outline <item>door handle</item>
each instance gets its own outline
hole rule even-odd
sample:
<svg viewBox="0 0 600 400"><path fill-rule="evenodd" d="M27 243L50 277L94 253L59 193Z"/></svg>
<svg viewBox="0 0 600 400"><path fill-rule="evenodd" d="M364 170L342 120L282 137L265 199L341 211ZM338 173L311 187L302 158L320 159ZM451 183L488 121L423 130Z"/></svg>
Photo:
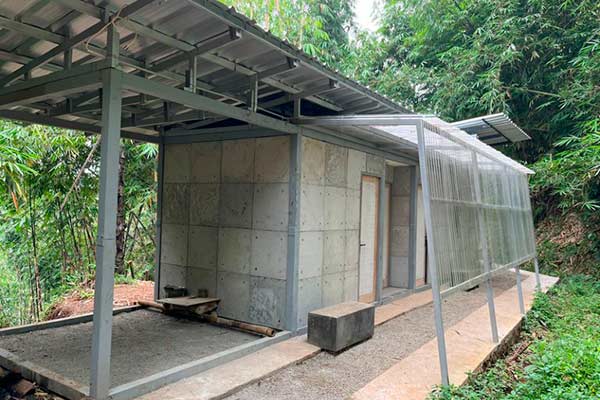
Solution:
<svg viewBox="0 0 600 400"><path fill-rule="evenodd" d="M359 246L362 247L366 246L368 244L364 243L360 243Z"/></svg>

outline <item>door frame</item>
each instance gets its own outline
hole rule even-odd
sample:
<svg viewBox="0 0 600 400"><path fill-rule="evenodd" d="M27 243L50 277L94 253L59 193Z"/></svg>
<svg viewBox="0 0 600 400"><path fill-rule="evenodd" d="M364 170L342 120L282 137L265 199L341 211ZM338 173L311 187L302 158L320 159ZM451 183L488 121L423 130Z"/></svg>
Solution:
<svg viewBox="0 0 600 400"><path fill-rule="evenodd" d="M359 302L371 303L377 300L379 269L379 240L380 210L381 186L381 182L384 177L365 173L361 174L360 197L359 228L359 253L358 276L358 286L357 284L358 298ZM363 183L365 179L376 182L375 203L375 215L374 238L374 253L373 276L373 288L372 292L368 294L360 295L360 281L361 255L363 247L361 242L363 198Z"/></svg>

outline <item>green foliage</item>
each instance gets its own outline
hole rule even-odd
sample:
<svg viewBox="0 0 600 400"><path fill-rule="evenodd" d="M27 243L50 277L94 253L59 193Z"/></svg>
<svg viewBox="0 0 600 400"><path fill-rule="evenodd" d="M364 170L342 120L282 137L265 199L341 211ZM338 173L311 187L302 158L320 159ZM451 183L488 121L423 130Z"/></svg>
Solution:
<svg viewBox="0 0 600 400"><path fill-rule="evenodd" d="M470 382L462 387L439 388L430 398L435 399L492 399L505 400L528 399L597 399L600 395L600 314L600 284L597 280L583 276L573 276L565 279L548 294L537 295L533 308L528 315L523 341L531 341L527 354L513 365L509 365L503 360L498 361L487 371L471 378Z"/></svg>

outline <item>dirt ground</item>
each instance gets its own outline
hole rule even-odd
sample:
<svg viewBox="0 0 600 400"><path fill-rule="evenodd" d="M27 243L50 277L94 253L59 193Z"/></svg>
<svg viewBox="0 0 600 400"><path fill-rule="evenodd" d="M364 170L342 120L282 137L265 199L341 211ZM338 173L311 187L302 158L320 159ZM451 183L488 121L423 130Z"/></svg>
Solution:
<svg viewBox="0 0 600 400"><path fill-rule="evenodd" d="M91 289L84 291L78 291L67 294L62 301L57 302L49 313L47 319L50 320L79 315L93 312L94 301L93 290ZM119 284L114 286L114 296L113 307L121 307L135 305L137 300L143 300L152 301L154 296L154 282L150 281L139 281L134 284Z"/></svg>
<svg viewBox="0 0 600 400"><path fill-rule="evenodd" d="M355 346L336 356L323 352L315 357L297 365L285 369L228 397L227 400L340 400L348 397L403 358L435 337L433 309L430 305L415 310L391 320L375 329L374 337L366 342ZM445 328L450 327L478 308L486 304L485 287L480 287L469 292L458 292L444 299L443 306ZM494 278L493 284L496 296L515 285L515 275L509 271Z"/></svg>

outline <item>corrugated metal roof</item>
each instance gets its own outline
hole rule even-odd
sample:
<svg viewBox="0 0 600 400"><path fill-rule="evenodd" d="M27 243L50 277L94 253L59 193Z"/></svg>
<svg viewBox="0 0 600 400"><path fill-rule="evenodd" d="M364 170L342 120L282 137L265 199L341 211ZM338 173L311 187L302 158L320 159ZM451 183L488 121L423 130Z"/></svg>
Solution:
<svg viewBox="0 0 600 400"><path fill-rule="evenodd" d="M223 43L200 55L197 62L198 86L206 96L234 105L243 104L246 100L243 90L249 87L250 76L259 76L259 110L285 118L289 117L294 96L303 98L303 112L307 115L319 115L351 113L406 113L410 111L387 98L341 75L286 42L279 39L236 11L214 0L112 0L103 1L81 0L5 0L0 3L0 82L16 70L68 39L76 36L103 19L105 14L118 15L134 3L141 3L141 7L125 18L117 17L116 22L121 39L120 60L126 72L145 72L150 79L169 84L181 86L187 69L187 58L183 56L183 62L169 64L176 58L219 40ZM106 35L103 30L76 46L72 53L72 64L79 65L97 61L105 53ZM124 109L124 118L144 116L152 123L151 116L162 112L163 104L159 101L134 102L132 98ZM57 96L42 103L18 108L23 111L42 112L46 115L55 115L57 107L63 105L67 97ZM63 69L65 58L62 52L46 64L32 71L31 77L37 77ZM73 114L67 118L85 123L97 124L100 110L84 110ZM81 105L94 103L94 96L88 95L83 102L75 96L72 100ZM206 124L219 120L218 116L207 116ZM142 129L153 130L155 125L144 125ZM190 110L180 109L176 113L182 114ZM235 37L227 42L227 34ZM56 117L66 119L65 113ZM125 93L124 98L135 93ZM148 74L153 69L158 71Z"/></svg>
<svg viewBox="0 0 600 400"><path fill-rule="evenodd" d="M508 143L513 143L521 141L530 140L530 136L528 135L507 116L502 113L498 113L455 122L452 125L478 137L479 139L488 144L493 145Z"/></svg>

